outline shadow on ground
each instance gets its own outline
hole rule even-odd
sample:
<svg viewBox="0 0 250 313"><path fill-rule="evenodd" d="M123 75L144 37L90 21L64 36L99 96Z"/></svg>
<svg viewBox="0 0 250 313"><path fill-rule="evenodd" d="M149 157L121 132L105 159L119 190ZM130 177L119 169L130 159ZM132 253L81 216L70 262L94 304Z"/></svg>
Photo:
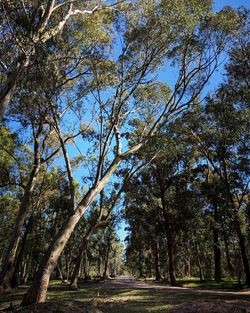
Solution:
<svg viewBox="0 0 250 313"><path fill-rule="evenodd" d="M250 298L249 293L224 292L200 290L188 288L173 288L166 286L159 286L138 282L129 282L124 284L120 281L110 281L108 282L81 284L79 290L71 290L66 286L53 286L49 288L48 298L46 303L42 305L38 305L20 310L23 313L29 313L33 312L42 313L98 313L102 312L107 313L127 313L125 312L138 313L157 313L161 312L178 313L190 313L194 312L211 313L250 313ZM14 305L19 305L23 295L28 287L21 287L19 288L0 296L0 310L9 307L11 303Z"/></svg>

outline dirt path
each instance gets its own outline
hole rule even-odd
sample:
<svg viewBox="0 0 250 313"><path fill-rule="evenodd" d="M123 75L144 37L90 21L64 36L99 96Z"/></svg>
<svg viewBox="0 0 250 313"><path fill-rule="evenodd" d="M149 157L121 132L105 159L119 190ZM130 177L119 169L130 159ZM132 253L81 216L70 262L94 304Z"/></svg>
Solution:
<svg viewBox="0 0 250 313"><path fill-rule="evenodd" d="M118 278L109 280L101 283L92 283L92 287L98 288L97 296L94 299L102 312L109 313L125 312L130 313L166 312L173 313L246 313L250 313L250 290L238 291L227 291L200 289L188 287L173 287L162 283L158 283L154 281L140 281L136 280L132 277L127 277L123 276ZM87 284L86 288L91 287L91 284Z"/></svg>
<svg viewBox="0 0 250 313"><path fill-rule="evenodd" d="M132 288L147 289L166 290L179 292L183 292L200 294L223 295L232 295L236 296L241 295L249 295L250 297L250 289L248 289L241 291L222 291L216 290L200 289L188 287L173 287L169 285L154 282L154 281L150 282L137 280L132 277L124 276L120 276L120 277L113 279L111 279L102 283L102 289L109 288Z"/></svg>

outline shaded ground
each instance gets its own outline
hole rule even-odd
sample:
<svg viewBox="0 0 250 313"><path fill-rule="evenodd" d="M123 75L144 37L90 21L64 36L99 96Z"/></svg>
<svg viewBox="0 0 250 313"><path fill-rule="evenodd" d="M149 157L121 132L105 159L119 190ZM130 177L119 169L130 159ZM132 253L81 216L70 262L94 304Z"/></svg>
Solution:
<svg viewBox="0 0 250 313"><path fill-rule="evenodd" d="M131 278L123 277L119 279L114 279L104 282L93 282L85 284L81 284L79 290L69 290L67 286L56 285L50 287L47 303L40 306L34 306L20 311L24 313L33 312L45 313L49 312L58 313L74 313L100 313L100 311L105 313L148 312L156 313L160 312L179 313L186 313L197 312L206 313L210 312L227 313L250 313L250 290L240 291L201 290L192 288L172 287L152 282L137 281ZM0 296L0 308L6 308L12 303L15 305L19 303L26 288L22 287L7 294Z"/></svg>

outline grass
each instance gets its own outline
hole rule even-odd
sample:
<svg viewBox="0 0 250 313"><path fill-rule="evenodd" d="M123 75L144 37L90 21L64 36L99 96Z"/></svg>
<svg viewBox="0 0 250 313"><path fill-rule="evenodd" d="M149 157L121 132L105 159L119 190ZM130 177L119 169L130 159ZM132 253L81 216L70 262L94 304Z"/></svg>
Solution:
<svg viewBox="0 0 250 313"><path fill-rule="evenodd" d="M224 279L220 282L217 282L213 280L205 280L201 282L199 278L195 277L191 277L190 279L177 279L178 284L183 287L189 287L203 289L216 290L220 289L225 290L233 290L238 291L236 290L241 290L241 287L239 285L237 280L229 279Z"/></svg>
<svg viewBox="0 0 250 313"><path fill-rule="evenodd" d="M230 288L234 285L235 281L225 281L219 284L211 281L202 283L196 280L178 280L182 285L195 288L190 290L178 288L179 289L157 288L141 288L127 287L107 288L106 283L82 284L78 290L71 290L66 286L61 286L60 281L52 281L48 292L47 305L52 311L45 310L45 312L65 312L64 308L71 300L79 304L76 305L87 305L91 304L95 306L105 313L151 313L170 312L172 309L184 304L189 306L193 303L204 301L218 304L229 303L245 303L246 307L250 309L250 299L249 295L241 295L226 293L220 293L217 289ZM21 300L23 295L28 287L21 287L4 295L0 295L0 309L6 308L12 303L16 306ZM196 290L197 287L216 289L215 291L206 293L205 290ZM27 309L21 312L32 312ZM246 310L235 312L250 312Z"/></svg>
<svg viewBox="0 0 250 313"><path fill-rule="evenodd" d="M109 291L108 296L107 293L105 298L109 300L102 305L102 299L99 300L102 311L107 313L138 312L152 312L156 313L161 312L167 312L171 309L183 304L187 304L191 303L195 301L207 301L216 302L220 303L226 301L249 301L249 308L250 306L250 301L249 296L240 296L242 297L234 296L230 295L232 294L224 295L202 294L195 292L177 291L173 291L165 289L156 290L154 289L131 289L130 291L128 290L124 291L122 290Z"/></svg>

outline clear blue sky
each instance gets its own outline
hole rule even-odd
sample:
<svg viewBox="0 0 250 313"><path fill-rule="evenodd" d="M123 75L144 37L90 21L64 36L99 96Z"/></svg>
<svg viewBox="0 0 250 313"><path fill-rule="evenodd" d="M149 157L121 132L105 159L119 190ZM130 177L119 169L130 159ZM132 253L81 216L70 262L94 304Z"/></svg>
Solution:
<svg viewBox="0 0 250 313"><path fill-rule="evenodd" d="M217 11L223 8L223 7L228 5L233 7L234 8L238 8L240 6L244 6L248 8L250 8L250 0L214 0L214 9Z"/></svg>

